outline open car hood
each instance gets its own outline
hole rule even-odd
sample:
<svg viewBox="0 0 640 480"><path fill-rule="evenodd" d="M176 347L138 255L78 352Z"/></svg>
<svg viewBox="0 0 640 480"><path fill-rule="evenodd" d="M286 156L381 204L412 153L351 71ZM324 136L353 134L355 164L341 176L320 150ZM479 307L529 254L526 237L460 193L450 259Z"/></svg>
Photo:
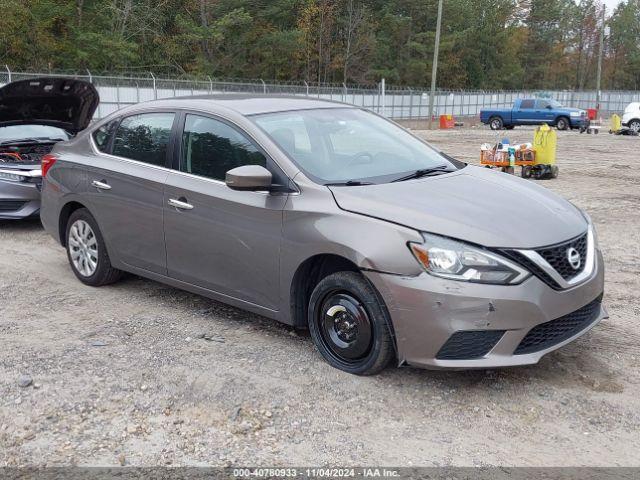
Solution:
<svg viewBox="0 0 640 480"><path fill-rule="evenodd" d="M48 125L61 128L73 134L77 133L87 127L99 103L99 94L92 84L84 81L66 78L43 77L39 78L17 81L6 85L0 89L0 127L12 125L29 124Z"/></svg>

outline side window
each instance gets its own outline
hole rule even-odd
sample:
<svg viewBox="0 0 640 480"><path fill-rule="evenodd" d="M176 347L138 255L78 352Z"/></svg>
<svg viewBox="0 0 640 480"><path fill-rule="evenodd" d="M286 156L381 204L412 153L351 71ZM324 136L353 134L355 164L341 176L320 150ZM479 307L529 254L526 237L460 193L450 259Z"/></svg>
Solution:
<svg viewBox="0 0 640 480"><path fill-rule="evenodd" d="M546 109L550 105L548 101L546 100L537 100L536 103L536 108L539 109Z"/></svg>
<svg viewBox="0 0 640 480"><path fill-rule="evenodd" d="M520 109L533 109L534 107L534 100L522 100L521 103Z"/></svg>
<svg viewBox="0 0 640 480"><path fill-rule="evenodd" d="M113 149L113 154L119 156L159 166L166 166L166 156L175 114L171 113L145 113L124 118L116 130Z"/></svg>
<svg viewBox="0 0 640 480"><path fill-rule="evenodd" d="M182 150L180 164L181 171L213 179L224 181L226 172L236 167L246 165L259 165L266 167L267 161L265 156L255 147L253 143L236 129L220 121L211 118L188 114L186 118L182 141Z"/></svg>
<svg viewBox="0 0 640 480"><path fill-rule="evenodd" d="M97 129L92 133L94 141L98 149L99 150L104 153L108 153L109 142L111 138L115 128L118 124L118 120L115 120L103 125Z"/></svg>

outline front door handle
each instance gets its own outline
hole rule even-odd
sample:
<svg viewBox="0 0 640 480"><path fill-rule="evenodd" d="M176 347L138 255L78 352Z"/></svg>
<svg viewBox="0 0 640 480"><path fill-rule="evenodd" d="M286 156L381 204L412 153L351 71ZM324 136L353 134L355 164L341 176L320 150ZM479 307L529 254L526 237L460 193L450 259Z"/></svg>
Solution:
<svg viewBox="0 0 640 480"><path fill-rule="evenodd" d="M194 206L184 201L176 199L169 199L168 201L168 205L182 210L190 210L194 208Z"/></svg>
<svg viewBox="0 0 640 480"><path fill-rule="evenodd" d="M112 187L110 185L103 181L99 181L95 180L91 182L92 186L101 190L110 190Z"/></svg>

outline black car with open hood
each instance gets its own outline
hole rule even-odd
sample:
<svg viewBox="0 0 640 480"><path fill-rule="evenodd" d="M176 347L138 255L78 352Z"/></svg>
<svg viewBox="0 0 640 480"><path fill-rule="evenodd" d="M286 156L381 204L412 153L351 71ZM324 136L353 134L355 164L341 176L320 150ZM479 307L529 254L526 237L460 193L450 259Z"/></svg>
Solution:
<svg viewBox="0 0 640 480"><path fill-rule="evenodd" d="M47 125L62 128L73 135L87 127L99 103L99 96L97 91L91 83L80 80L58 77L47 77L15 81L0 88L0 126L31 124Z"/></svg>

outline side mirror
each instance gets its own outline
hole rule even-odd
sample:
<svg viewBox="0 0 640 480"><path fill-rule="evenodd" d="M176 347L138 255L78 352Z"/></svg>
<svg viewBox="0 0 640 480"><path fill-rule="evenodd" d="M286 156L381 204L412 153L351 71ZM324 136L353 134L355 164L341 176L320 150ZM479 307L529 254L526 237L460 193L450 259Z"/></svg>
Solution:
<svg viewBox="0 0 640 480"><path fill-rule="evenodd" d="M230 170L226 172L225 182L228 187L234 190L249 191L270 190L272 185L272 174L264 167L257 165L244 165Z"/></svg>
<svg viewBox="0 0 640 480"><path fill-rule="evenodd" d="M553 108L551 105L547 105L546 108L550 110L554 109Z"/></svg>

